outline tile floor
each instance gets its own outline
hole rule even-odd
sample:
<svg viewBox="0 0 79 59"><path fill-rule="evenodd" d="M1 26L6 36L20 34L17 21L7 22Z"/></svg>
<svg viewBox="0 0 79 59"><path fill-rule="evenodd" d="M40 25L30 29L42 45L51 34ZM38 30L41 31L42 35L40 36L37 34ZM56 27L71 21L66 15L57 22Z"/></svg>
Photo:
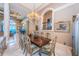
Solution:
<svg viewBox="0 0 79 59"><path fill-rule="evenodd" d="M4 56L24 56L21 50L21 49L15 47L16 43L15 45L16 41L16 38L15 40L16 36L15 34L14 39L12 38L10 38L9 42L9 46L8 47L5 51L3 55ZM68 46L60 44L61 43L56 43L56 47L55 52L56 56L72 56L72 51L71 53L72 48ZM39 56L38 53L33 56ZM41 54L44 56L47 56L43 54Z"/></svg>
<svg viewBox="0 0 79 59"><path fill-rule="evenodd" d="M56 55L57 56L72 56L71 50L72 48L68 46L67 46L57 43L56 46L56 51L55 49ZM5 56L24 56L21 50L21 49L14 48L16 47L14 46L10 47L5 51L6 52L2 55ZM33 56L39 56L38 53ZM44 56L47 56L43 54L41 54Z"/></svg>

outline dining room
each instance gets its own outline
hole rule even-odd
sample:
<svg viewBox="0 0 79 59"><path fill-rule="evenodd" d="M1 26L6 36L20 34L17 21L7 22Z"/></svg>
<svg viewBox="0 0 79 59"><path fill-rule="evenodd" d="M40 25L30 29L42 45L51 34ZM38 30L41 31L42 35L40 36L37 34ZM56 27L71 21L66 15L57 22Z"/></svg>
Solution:
<svg viewBox="0 0 79 59"><path fill-rule="evenodd" d="M73 54L73 47L72 32L73 28L72 30L73 24L73 16L78 14L79 12L79 7L78 9L79 4L69 3L2 3L4 4L0 4L1 8L0 6L1 10L0 13L1 15L0 20L2 16L4 21L3 25L4 27L5 28L1 27L3 30L4 31L0 32L0 35L2 35L4 39L6 44L5 45L7 46L3 54L1 53L2 56L72 56ZM4 46L2 46L1 48L0 46L0 50L1 52ZM10 40L12 45L9 44ZM3 32L4 34L1 33ZM3 40L2 42L4 42ZM73 10L74 9L76 10Z"/></svg>

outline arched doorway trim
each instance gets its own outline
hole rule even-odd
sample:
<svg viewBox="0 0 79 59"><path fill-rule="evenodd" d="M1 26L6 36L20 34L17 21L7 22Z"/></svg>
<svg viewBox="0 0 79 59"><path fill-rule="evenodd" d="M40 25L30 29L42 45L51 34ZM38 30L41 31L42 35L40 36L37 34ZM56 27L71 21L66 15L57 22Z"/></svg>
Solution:
<svg viewBox="0 0 79 59"><path fill-rule="evenodd" d="M54 9L52 8L47 8L42 12L41 16L42 18L41 23L43 23L43 19L44 14L48 12L48 11L52 11L52 30L54 30ZM43 28L43 24L42 25L42 30Z"/></svg>

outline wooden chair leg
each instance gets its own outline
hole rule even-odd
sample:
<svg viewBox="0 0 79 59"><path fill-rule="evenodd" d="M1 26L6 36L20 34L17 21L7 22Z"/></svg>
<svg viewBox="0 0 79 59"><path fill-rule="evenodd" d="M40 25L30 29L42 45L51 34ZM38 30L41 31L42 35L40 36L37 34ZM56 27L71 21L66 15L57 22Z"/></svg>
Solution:
<svg viewBox="0 0 79 59"><path fill-rule="evenodd" d="M4 51L1 47L0 52L0 56L2 56Z"/></svg>
<svg viewBox="0 0 79 59"><path fill-rule="evenodd" d="M54 57L55 55L55 50L53 53Z"/></svg>
<svg viewBox="0 0 79 59"><path fill-rule="evenodd" d="M55 51L53 51L53 55L55 56Z"/></svg>

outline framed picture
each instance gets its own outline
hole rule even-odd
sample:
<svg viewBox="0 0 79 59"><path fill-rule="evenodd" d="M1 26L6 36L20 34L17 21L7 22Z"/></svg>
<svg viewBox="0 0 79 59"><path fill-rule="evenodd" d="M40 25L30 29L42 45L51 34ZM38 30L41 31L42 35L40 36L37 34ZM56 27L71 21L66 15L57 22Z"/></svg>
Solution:
<svg viewBox="0 0 79 59"><path fill-rule="evenodd" d="M55 31L64 32L70 32L70 21L58 21L60 22L56 22L54 28L55 26L54 30L55 28Z"/></svg>

